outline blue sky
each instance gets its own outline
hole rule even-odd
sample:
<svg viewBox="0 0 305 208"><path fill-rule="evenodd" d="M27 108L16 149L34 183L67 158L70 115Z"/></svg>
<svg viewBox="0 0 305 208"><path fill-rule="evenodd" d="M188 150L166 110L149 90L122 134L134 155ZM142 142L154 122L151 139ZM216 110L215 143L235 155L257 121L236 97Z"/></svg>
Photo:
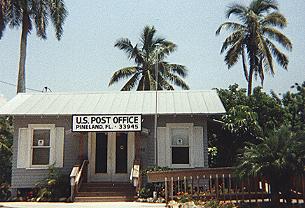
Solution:
<svg viewBox="0 0 305 208"><path fill-rule="evenodd" d="M224 56L219 53L223 41L227 33L215 37L215 32L219 25L226 20L224 16L227 5L235 1L227 0L215 0L211 1L195 0L188 1L176 0L93 0L89 1L81 0L65 0L69 14L65 23L63 37L61 41L56 40L52 26L49 24L47 41L40 40L33 31L28 40L26 68L26 83L27 87L40 90L47 85L53 92L68 91L86 91L119 90L123 82L112 87L108 87L109 80L113 72L118 69L133 64L123 52L113 47L115 41L122 37L128 37L133 43L137 42L140 34L145 25L154 25L158 31L157 34L170 40L178 45L178 50L169 57L168 61L185 65L189 70L189 74L186 80L192 89L227 88L230 84L237 83L246 88L246 84L240 62L229 71L223 61ZM287 52L290 60L288 72L277 66L275 78L266 74L264 89L268 92L272 89L277 93L286 92L293 83L305 81L305 60L304 56L305 46L304 40L305 36L305 0L279 0L280 10L288 19L289 25L282 31L293 41L293 52ZM0 80L16 84L19 56L19 47L20 29L14 30L7 28L0 42ZM16 88L0 83L0 93L10 100L15 94ZM251 1L245 0L240 2L248 3ZM258 85L259 81L253 84Z"/></svg>

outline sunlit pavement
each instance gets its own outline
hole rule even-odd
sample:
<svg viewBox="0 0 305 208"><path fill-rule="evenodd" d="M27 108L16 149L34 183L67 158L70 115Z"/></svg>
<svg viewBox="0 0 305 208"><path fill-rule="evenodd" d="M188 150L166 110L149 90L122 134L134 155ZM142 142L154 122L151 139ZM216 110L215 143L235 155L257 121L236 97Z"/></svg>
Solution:
<svg viewBox="0 0 305 208"><path fill-rule="evenodd" d="M0 208L98 208L102 207L103 208L124 208L128 207L133 208L144 208L165 207L165 204L146 203L132 202L88 202L62 203L48 203L38 202L40 203L34 202L0 202Z"/></svg>

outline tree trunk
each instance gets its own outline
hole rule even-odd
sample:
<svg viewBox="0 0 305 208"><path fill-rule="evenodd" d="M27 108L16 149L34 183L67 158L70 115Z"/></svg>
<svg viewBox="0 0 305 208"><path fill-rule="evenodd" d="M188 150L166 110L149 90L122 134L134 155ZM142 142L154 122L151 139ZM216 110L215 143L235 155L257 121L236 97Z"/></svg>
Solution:
<svg viewBox="0 0 305 208"><path fill-rule="evenodd" d="M25 71L26 53L27 42L28 28L28 24L25 16L27 16L28 15L24 15L23 18L22 29L20 43L20 56L19 65L18 78L17 89L17 93L22 93L26 92L25 81Z"/></svg>
<svg viewBox="0 0 305 208"><path fill-rule="evenodd" d="M250 68L248 80L248 93L247 93L249 97L252 93L252 87L253 73L254 72L253 67L250 66Z"/></svg>
<svg viewBox="0 0 305 208"><path fill-rule="evenodd" d="M242 61L244 73L245 79L246 77L247 83L249 80L248 69L247 68L246 61L245 52L243 48L242 50Z"/></svg>

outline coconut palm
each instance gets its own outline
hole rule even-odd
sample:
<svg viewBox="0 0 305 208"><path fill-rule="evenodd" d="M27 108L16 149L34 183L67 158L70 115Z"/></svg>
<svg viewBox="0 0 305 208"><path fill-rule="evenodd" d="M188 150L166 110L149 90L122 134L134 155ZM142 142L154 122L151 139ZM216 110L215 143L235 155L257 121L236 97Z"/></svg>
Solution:
<svg viewBox="0 0 305 208"><path fill-rule="evenodd" d="M283 194L287 201L291 201L290 195L291 185L291 176L303 173L305 160L305 134L296 134L289 131L287 127L283 127L273 133L268 137L261 140L261 143L257 145L253 144L249 144L244 150L243 154L240 155L240 159L237 171L241 176L258 175L269 179L272 193L272 199L275 204L279 202L279 191Z"/></svg>
<svg viewBox="0 0 305 208"><path fill-rule="evenodd" d="M158 90L174 90L173 84L185 89L189 89L189 87L182 78L184 78L187 74L187 70L185 66L177 64L172 64L165 61L168 55L175 51L177 47L174 43L160 37L156 37L156 30L154 27L146 26L141 35L139 44L133 45L128 38L122 38L116 41L114 46L125 52L129 59L133 59L135 63L135 66L125 67L114 72L109 83L109 86L123 79L129 79L121 89L123 92L135 88L138 90L154 90L156 85L156 80L155 71L158 66Z"/></svg>
<svg viewBox="0 0 305 208"><path fill-rule="evenodd" d="M47 39L46 29L50 19L55 29L57 39L60 40L63 33L63 26L67 13L63 0L1 0L0 23L0 39L6 24L13 28L18 28L21 26L20 55L18 77L17 89L17 93L21 92L25 92L25 69L26 55L27 39L33 28L33 24L35 28L37 36L43 39Z"/></svg>
<svg viewBox="0 0 305 208"><path fill-rule="evenodd" d="M274 0L253 0L249 6L235 3L229 6L228 10L226 12L226 17L229 18L233 15L236 16L239 22L231 21L226 22L220 25L216 32L217 36L223 28L232 32L225 40L221 49L221 53L226 52L225 58L224 60L228 67L230 68L237 63L240 57L241 57L245 77L248 83L248 95L252 94L252 86L253 74L256 79L259 75L262 85L264 80L264 73L269 72L273 76L275 72L273 61L274 56L278 64L287 70L288 62L288 58L276 45L273 41L275 41L288 50L292 50L292 42L283 34L278 30L287 26L287 20L282 14L278 12L278 3ZM249 71L247 67L247 61L249 64Z"/></svg>

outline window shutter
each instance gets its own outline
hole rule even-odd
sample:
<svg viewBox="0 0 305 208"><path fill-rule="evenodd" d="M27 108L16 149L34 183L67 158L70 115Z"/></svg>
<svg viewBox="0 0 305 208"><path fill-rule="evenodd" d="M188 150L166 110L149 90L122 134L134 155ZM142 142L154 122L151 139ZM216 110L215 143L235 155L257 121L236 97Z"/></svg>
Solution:
<svg viewBox="0 0 305 208"><path fill-rule="evenodd" d="M65 135L64 128L62 127L56 127L55 130L56 130L55 145L55 167L63 167L64 151L64 133Z"/></svg>
<svg viewBox="0 0 305 208"><path fill-rule="evenodd" d="M29 146L30 144L29 129L27 128L19 128L18 143L17 162L17 168L28 168L30 163L30 150Z"/></svg>
<svg viewBox="0 0 305 208"><path fill-rule="evenodd" d="M203 135L203 127L196 126L195 128L194 126L194 131L193 148L193 155L192 155L194 159L194 167L204 167L204 152Z"/></svg>
<svg viewBox="0 0 305 208"><path fill-rule="evenodd" d="M158 127L157 130L157 134L158 140L157 138L158 161L158 166L163 167L167 166L166 161L166 127Z"/></svg>

